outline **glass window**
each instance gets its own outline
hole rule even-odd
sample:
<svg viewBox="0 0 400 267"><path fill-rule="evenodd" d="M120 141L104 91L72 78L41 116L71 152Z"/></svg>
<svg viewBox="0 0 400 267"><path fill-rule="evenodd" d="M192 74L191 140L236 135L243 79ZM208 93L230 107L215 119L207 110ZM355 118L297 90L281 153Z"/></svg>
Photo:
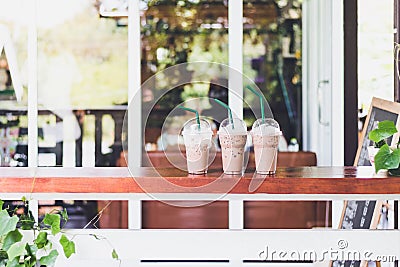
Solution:
<svg viewBox="0 0 400 267"><path fill-rule="evenodd" d="M97 1L89 0L80 1L60 0L50 1L38 0L37 5L38 58L38 80L39 130L42 134L39 139L39 166L115 166L121 149L120 135L122 122L127 101L128 83L128 63L127 28L111 13L101 14L105 6Z"/></svg>
<svg viewBox="0 0 400 267"><path fill-rule="evenodd" d="M360 120L358 129L360 134L371 103L372 97L377 97L393 101L394 99L394 64L393 25L394 1L377 2L372 0L359 0L358 3L358 100L359 116Z"/></svg>
<svg viewBox="0 0 400 267"><path fill-rule="evenodd" d="M266 97L274 116L281 126L284 138L288 143L290 139L295 138L300 142L302 138L302 94L302 60L301 56L302 44L302 1L264 1L244 0L243 5L243 72L254 81ZM245 119L249 127L254 122L255 118L250 109L245 107L244 114ZM259 108L258 100L252 94L245 91L245 100ZM280 145L281 150L287 149L286 142ZM258 118L261 110L258 109Z"/></svg>
<svg viewBox="0 0 400 267"><path fill-rule="evenodd" d="M186 1L177 0L171 1L147 1L141 0L141 7L142 58L141 65L142 83L158 72L177 64L190 62L205 61L228 64L228 12L227 1L192 0ZM181 126L187 118L183 112L177 112L170 116L162 128L168 114L177 106L194 98L206 97L214 93L211 78L203 83L188 83L176 88L168 88L162 84L168 84L173 77L157 76L152 85L148 83L142 89L142 96L143 114L150 114L148 119L144 122L146 150L177 150L177 137ZM193 104L192 108L198 109L202 115L207 115L207 110L211 108L213 103L209 103L208 98L205 102L198 104ZM185 66L185 71L191 71L196 77L196 69L192 70Z"/></svg>
<svg viewBox="0 0 400 267"><path fill-rule="evenodd" d="M393 53L394 49L393 40L393 24L394 4L393 0L389 1L379 2L371 0L359 0L358 3L358 99L359 107L363 113L367 113L373 96L393 101L394 97L394 78L393 74L394 66L394 58Z"/></svg>
<svg viewBox="0 0 400 267"><path fill-rule="evenodd" d="M18 1L10 0L1 2L0 15L0 166L4 167L17 166L27 166L27 145L28 141L27 130L27 70L28 39L29 11L27 7L27 1L21 0Z"/></svg>

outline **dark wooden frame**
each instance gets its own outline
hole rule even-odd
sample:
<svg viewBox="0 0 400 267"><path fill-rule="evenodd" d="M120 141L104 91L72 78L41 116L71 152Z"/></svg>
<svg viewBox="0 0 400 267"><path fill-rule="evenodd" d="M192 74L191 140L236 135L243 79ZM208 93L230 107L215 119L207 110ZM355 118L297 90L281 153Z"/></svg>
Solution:
<svg viewBox="0 0 400 267"><path fill-rule="evenodd" d="M357 0L343 0L344 10L344 90L344 137L344 166L352 166L356 153L358 145L358 124L356 123L358 120L358 114L357 110L358 104L358 31L358 7Z"/></svg>

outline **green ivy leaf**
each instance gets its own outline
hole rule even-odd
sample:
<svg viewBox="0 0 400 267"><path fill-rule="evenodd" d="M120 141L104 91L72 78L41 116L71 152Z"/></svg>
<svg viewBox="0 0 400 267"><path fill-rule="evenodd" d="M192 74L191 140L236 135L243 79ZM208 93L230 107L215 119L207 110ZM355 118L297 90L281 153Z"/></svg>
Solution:
<svg viewBox="0 0 400 267"><path fill-rule="evenodd" d="M27 267L36 267L36 260L35 260L30 256L26 257L25 257L24 261L24 265L22 266Z"/></svg>
<svg viewBox="0 0 400 267"><path fill-rule="evenodd" d="M4 201L0 200L0 210L4 209L3 208Z"/></svg>
<svg viewBox="0 0 400 267"><path fill-rule="evenodd" d="M12 216L11 218L6 210L1 210L0 213L0 237L1 237L16 229L16 226L18 222L18 217L16 216Z"/></svg>
<svg viewBox="0 0 400 267"><path fill-rule="evenodd" d="M379 170L384 169L394 169L399 167L400 161L400 149L396 149L392 151L391 150L387 144L386 144L380 148L378 152L375 156L375 168L376 174Z"/></svg>
<svg viewBox="0 0 400 267"><path fill-rule="evenodd" d="M37 246L34 244L32 245L26 244L25 248L26 250L28 258L27 256L25 259L25 266L29 266L31 267L35 266L36 262L36 254L38 250Z"/></svg>
<svg viewBox="0 0 400 267"><path fill-rule="evenodd" d="M75 243L72 241L71 241L63 234L60 239L60 244L62 245L65 256L68 258L74 253L75 253Z"/></svg>
<svg viewBox="0 0 400 267"><path fill-rule="evenodd" d="M53 250L46 256L44 256L39 259L41 265L44 265L48 267L51 267L55 265L55 262L59 254L57 251L58 250Z"/></svg>
<svg viewBox="0 0 400 267"><path fill-rule="evenodd" d="M28 210L27 214L21 214L19 220L21 229L24 230L31 230L34 228L35 222L35 218L34 218L32 213L31 210Z"/></svg>
<svg viewBox="0 0 400 267"><path fill-rule="evenodd" d="M19 231L20 230L16 229L15 230L8 233L4 239L3 244L3 245L2 249L6 251L11 247L11 245L20 241L21 241L23 236L22 235Z"/></svg>
<svg viewBox="0 0 400 267"><path fill-rule="evenodd" d="M20 264L19 261L19 257L15 258L12 258L14 259L8 261L6 267L24 267L24 264Z"/></svg>
<svg viewBox="0 0 400 267"><path fill-rule="evenodd" d="M112 258L118 260L119 258L119 257L115 249L113 249L112 254Z"/></svg>
<svg viewBox="0 0 400 267"><path fill-rule="evenodd" d="M60 232L60 215L56 214L46 214L43 220L43 222L45 225L49 225L51 228L51 232L54 236L55 235Z"/></svg>
<svg viewBox="0 0 400 267"><path fill-rule="evenodd" d="M6 251L2 249L0 251L0 262L4 260L8 259L8 255ZM1 263L0 265L1 267Z"/></svg>
<svg viewBox="0 0 400 267"><path fill-rule="evenodd" d="M30 246L30 245L26 243L25 248L27 254L24 258L24 267L35 267L36 261L36 254L37 250L36 246Z"/></svg>
<svg viewBox="0 0 400 267"><path fill-rule="evenodd" d="M11 245L7 252L8 256L9 259L13 259L17 257L19 258L21 255L25 255L25 244L21 242L19 242Z"/></svg>
<svg viewBox="0 0 400 267"><path fill-rule="evenodd" d="M68 216L67 209L65 208L60 212L62 219L66 222L67 222L69 218Z"/></svg>
<svg viewBox="0 0 400 267"><path fill-rule="evenodd" d="M34 242L39 250L40 249L41 249L45 247L48 243L49 242L47 236L48 236L47 232L40 232L37 237L34 241Z"/></svg>
<svg viewBox="0 0 400 267"><path fill-rule="evenodd" d="M369 133L369 139L377 143L391 136L396 133L397 133L397 129L393 121L386 120L378 123L378 128L377 128L373 130Z"/></svg>

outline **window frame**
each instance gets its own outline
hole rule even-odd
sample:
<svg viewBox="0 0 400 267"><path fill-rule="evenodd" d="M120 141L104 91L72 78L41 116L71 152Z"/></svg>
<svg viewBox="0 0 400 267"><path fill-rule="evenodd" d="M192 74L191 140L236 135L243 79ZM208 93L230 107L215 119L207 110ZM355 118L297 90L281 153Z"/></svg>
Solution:
<svg viewBox="0 0 400 267"><path fill-rule="evenodd" d="M37 81L38 75L38 42L37 38L38 34L38 30L36 25L37 17L37 4L39 0L29 1L30 22L28 33L28 66L29 70L28 85L28 167L38 167L38 161L38 85ZM136 48L141 46L141 37L140 27L135 27L140 25L140 1L134 0L128 0L128 77L128 102L135 107L136 110L141 110L141 50ZM235 1L228 1L228 18L229 22L228 36L229 40L228 47L228 65L236 72L243 72L243 57L238 55L243 55L243 0L239 4ZM128 108L129 121L134 123L128 123L128 163L130 167L142 167L142 155L144 151L142 127L134 127L134 125L143 125L141 112L133 112ZM233 89L229 92L228 103L232 110L239 118L243 118L243 77L239 77L233 73L229 73L229 88Z"/></svg>
<svg viewBox="0 0 400 267"><path fill-rule="evenodd" d="M243 77L234 74L243 71L243 58L236 55L243 55L243 0L240 5L235 1L228 1L228 19L229 23L228 36L228 65L230 69L228 78L229 88L234 89L229 91L228 99L228 103L232 110L239 118L243 118ZM140 90L141 82L140 70L141 66L141 56L140 49L133 51L135 47L141 47L141 38L140 27L129 27L129 25L140 25L140 6L139 1L133 0L129 0L128 33L128 71L131 75L128 78L129 87L128 92L128 102L136 108L141 110L141 105L142 91ZM128 123L128 167L133 168L142 167L142 155L144 152L143 141L143 125L141 112L136 112L128 107L128 112L129 122L136 121L141 127L133 127L133 123Z"/></svg>

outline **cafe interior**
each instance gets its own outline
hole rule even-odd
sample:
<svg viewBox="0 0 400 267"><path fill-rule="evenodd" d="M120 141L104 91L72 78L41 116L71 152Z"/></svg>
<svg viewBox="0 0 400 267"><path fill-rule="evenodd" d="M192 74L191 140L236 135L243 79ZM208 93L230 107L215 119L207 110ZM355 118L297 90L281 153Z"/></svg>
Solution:
<svg viewBox="0 0 400 267"><path fill-rule="evenodd" d="M378 1L366 0L0 0L0 199L20 216L30 210L39 222L50 211L67 209L69 217L65 230L109 235L120 255L119 262L93 258L99 245L80 245L72 266L309 266L329 264L336 266L396 265L382 261L345 261L279 260L261 259L260 249L264 249L267 241L281 243L301 247L300 240L305 229L320 234L322 240L305 240L306 247L336 239L338 233L331 230L344 227L351 198L361 202L368 193L373 201L380 195L389 194L373 214L380 218L363 229L396 229L398 225L397 197L400 190L393 177L378 185L375 171L367 158L365 166L358 159L368 153L363 145L373 103L400 115L399 63L399 0ZM200 128L199 117L210 130L211 141L207 148L206 165L199 173L191 171L187 142L183 130L188 120ZM245 139L239 175L228 176L222 130L225 119L238 129L244 123ZM275 148L272 171L260 172L262 161L257 151L254 126L259 121L277 121L279 136ZM367 245L375 242L365 240L359 236L348 235L346 240ZM400 248L396 245L391 249L400 253ZM255 247L262 240L263 246ZM386 247L382 238L381 247Z"/></svg>

